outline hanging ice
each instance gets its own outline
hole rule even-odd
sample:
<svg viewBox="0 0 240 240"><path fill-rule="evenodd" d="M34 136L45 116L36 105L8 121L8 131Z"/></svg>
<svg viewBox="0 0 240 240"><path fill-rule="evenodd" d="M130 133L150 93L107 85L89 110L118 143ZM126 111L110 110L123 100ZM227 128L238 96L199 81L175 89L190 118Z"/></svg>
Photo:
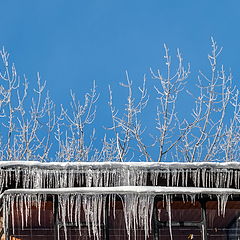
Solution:
<svg viewBox="0 0 240 240"><path fill-rule="evenodd" d="M126 228L129 238L133 232L136 237L137 228L144 229L146 239L151 231L151 222L155 195L161 196L166 202L166 206L168 213L170 237L172 240L171 219L171 196L176 195L182 196L183 201L189 201L194 202L197 195L201 197L201 194L208 194L208 196L217 196L218 204L218 214L224 216L228 197L232 194L239 194L240 182L240 163L196 163L192 164L182 163L92 163L76 163L72 164L58 163L50 163L48 164L32 162L26 163L21 162L11 163L7 162L5 163L0 163L0 170L1 190L11 185L17 188L22 188L26 190L23 194L20 189L9 193L3 194L4 202L4 211L5 226L7 227L10 218L14 228L14 214L18 214L21 220L22 229L28 225L28 217L31 216L31 206L35 205L38 211L38 224L41 225L41 210L48 194L55 196L53 202L59 206L59 216L63 224L66 240L67 238L67 224L71 223L78 227L81 234L81 224L84 218L87 224L89 235L92 235L96 240L100 239L102 233L101 224L104 223L106 216L111 212L115 217L115 200L118 195L122 200ZM11 209L11 214L9 215L6 209ZM80 188L77 193L74 190ZM110 189L114 189L106 193ZM47 188L49 192L45 191Z"/></svg>

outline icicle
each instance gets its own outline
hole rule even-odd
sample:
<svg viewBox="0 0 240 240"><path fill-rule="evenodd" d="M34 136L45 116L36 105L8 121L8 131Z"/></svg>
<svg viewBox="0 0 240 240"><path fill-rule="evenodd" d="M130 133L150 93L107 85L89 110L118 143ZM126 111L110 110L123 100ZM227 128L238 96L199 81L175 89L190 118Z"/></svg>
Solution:
<svg viewBox="0 0 240 240"><path fill-rule="evenodd" d="M145 234L145 238L146 240L149 235L150 230L151 232L151 222L153 207L154 198L152 195L144 194L128 194L124 195L122 200L124 215L126 228L129 239L130 239L132 229L134 231L134 235L136 238L136 230L139 228L143 228Z"/></svg>
<svg viewBox="0 0 240 240"><path fill-rule="evenodd" d="M157 186L158 182L159 171L155 170L151 170L150 173L150 179L153 185L153 186Z"/></svg>
<svg viewBox="0 0 240 240"><path fill-rule="evenodd" d="M83 208L85 215L85 219L88 230L88 235L90 238L91 234L90 221L89 203L89 201L87 196L83 196L83 200L82 202Z"/></svg>
<svg viewBox="0 0 240 240"><path fill-rule="evenodd" d="M194 206L195 205L195 201L196 195L195 194L191 194L190 196L191 202Z"/></svg>
<svg viewBox="0 0 240 240"><path fill-rule="evenodd" d="M39 194L36 198L37 204L36 205L38 212L38 223L40 227L41 225L41 205L42 207L41 200L41 195Z"/></svg>
<svg viewBox="0 0 240 240"><path fill-rule="evenodd" d="M219 217L221 214L224 218L225 215L225 212L226 206L228 199L229 195L225 194L221 195L217 195L218 203L218 213Z"/></svg>
<svg viewBox="0 0 240 240"><path fill-rule="evenodd" d="M201 169L201 171L202 175L201 173L202 179L202 185L205 189L206 185L206 169Z"/></svg>
<svg viewBox="0 0 240 240"><path fill-rule="evenodd" d="M19 203L19 195L18 194L16 195L14 200L16 205L16 209L17 219L21 218L20 217L19 208L20 210Z"/></svg>
<svg viewBox="0 0 240 240"><path fill-rule="evenodd" d="M20 195L20 207L21 221L22 231L24 227L24 216L23 201L23 195Z"/></svg>
<svg viewBox="0 0 240 240"><path fill-rule="evenodd" d="M197 185L197 171L194 169L192 172L192 179L194 187L198 186Z"/></svg>
<svg viewBox="0 0 240 240"><path fill-rule="evenodd" d="M66 209L67 207L66 203L67 201L67 197L62 195L59 195L59 204L61 211L61 217L63 224L64 232L65 240L67 240L67 234L66 219L67 218L66 213L67 209Z"/></svg>
<svg viewBox="0 0 240 240"><path fill-rule="evenodd" d="M11 212L11 216L12 224L13 234L15 234L15 228L14 213L14 203L15 201L14 196L8 196L10 197L10 201L9 205L11 206L10 210Z"/></svg>
<svg viewBox="0 0 240 240"><path fill-rule="evenodd" d="M97 221L98 225L98 233L100 238L101 234L101 230L102 214L103 202L103 198L102 196L98 198L97 199L98 202L96 207L99 209L97 209L98 217L98 223ZM105 218L103 220L105 223ZM105 213L105 208L104 211Z"/></svg>
<svg viewBox="0 0 240 240"><path fill-rule="evenodd" d="M24 222L26 228L28 224L29 211L28 202L28 200L27 195L23 195L23 202L24 202L23 206L24 204L23 208L25 211L24 215L25 217L25 224Z"/></svg>
<svg viewBox="0 0 240 240"><path fill-rule="evenodd" d="M230 171L227 171L227 182L226 180L227 185L226 188L230 188L230 187L232 183L232 170L228 170Z"/></svg>
<svg viewBox="0 0 240 240"><path fill-rule="evenodd" d="M179 184L180 180L180 174L178 170L177 173L177 182L176 186L179 186L180 182Z"/></svg>
<svg viewBox="0 0 240 240"><path fill-rule="evenodd" d="M110 187L110 180L109 175L110 175L108 171L106 169L103 174L104 174L104 186L108 187L109 185Z"/></svg>
<svg viewBox="0 0 240 240"><path fill-rule="evenodd" d="M211 189L213 187L215 187L214 183L215 185L215 180L216 170L214 169L209 173L211 173L210 176L211 174L210 185Z"/></svg>
<svg viewBox="0 0 240 240"><path fill-rule="evenodd" d="M201 177L201 174L199 169L197 169L197 187L200 187L201 179L200 181Z"/></svg>
<svg viewBox="0 0 240 240"><path fill-rule="evenodd" d="M235 172L235 178L234 176L235 180L235 186L238 190L239 188L239 172L237 169Z"/></svg>
<svg viewBox="0 0 240 240"><path fill-rule="evenodd" d="M182 175L181 182L182 186L184 186L185 180L184 168L183 170L182 168L181 173L181 177Z"/></svg>
<svg viewBox="0 0 240 240"><path fill-rule="evenodd" d="M74 176L76 175L73 170L69 170L68 175L68 187L74 187Z"/></svg>
<svg viewBox="0 0 240 240"><path fill-rule="evenodd" d="M130 219L131 221L131 210L133 209L129 209L129 203L131 203L130 199L131 201L132 199L130 195L125 195L123 200L122 201L124 214L126 229L128 236L129 240L130 240L130 235L131 223Z"/></svg>
<svg viewBox="0 0 240 240"><path fill-rule="evenodd" d="M42 172L39 168L39 170L37 170L35 175L33 183L33 187L34 189L37 188L42 188L42 184L43 186L42 182L43 178L42 176Z"/></svg>
<svg viewBox="0 0 240 240"><path fill-rule="evenodd" d="M114 194L112 194L113 210L112 209L113 212L113 216L115 220L116 218L116 195Z"/></svg>
<svg viewBox="0 0 240 240"><path fill-rule="evenodd" d="M217 188L221 187L219 185L219 169L217 169L216 172L215 186Z"/></svg>
<svg viewBox="0 0 240 240"><path fill-rule="evenodd" d="M188 185L188 172L189 174L188 169L186 169L185 172L185 187L189 186Z"/></svg>
<svg viewBox="0 0 240 240"><path fill-rule="evenodd" d="M3 199L3 221L4 231L5 237L8 237L7 234L9 226L8 227L9 223L9 217L8 219L9 211L9 196L5 196Z"/></svg>
<svg viewBox="0 0 240 240"><path fill-rule="evenodd" d="M186 199L185 198L185 194L180 195L182 196L182 201L185 205Z"/></svg>
<svg viewBox="0 0 240 240"><path fill-rule="evenodd" d="M169 195L166 195L167 210L168 214L169 225L169 229L170 239L173 240L172 227L171 212L171 199Z"/></svg>
<svg viewBox="0 0 240 240"><path fill-rule="evenodd" d="M82 196L79 195L75 196L75 208L74 221L78 227L80 237L81 235L81 197Z"/></svg>
<svg viewBox="0 0 240 240"><path fill-rule="evenodd" d="M168 168L166 173L167 175L167 186L170 186L170 170Z"/></svg>
<svg viewBox="0 0 240 240"><path fill-rule="evenodd" d="M172 186L177 186L178 184L178 177L177 179L178 175L178 170L177 169L173 169L172 172Z"/></svg>
<svg viewBox="0 0 240 240"><path fill-rule="evenodd" d="M92 170L90 169L88 169L86 175L86 185L87 187L91 187L92 185Z"/></svg>
<svg viewBox="0 0 240 240"><path fill-rule="evenodd" d="M8 174L9 170L6 170L5 174L5 178L4 183L5 181L5 187L8 187Z"/></svg>
<svg viewBox="0 0 240 240"><path fill-rule="evenodd" d="M2 193L4 184L4 179L3 181L4 177L4 172L1 168L0 171L0 193Z"/></svg>
<svg viewBox="0 0 240 240"><path fill-rule="evenodd" d="M120 186L129 186L130 184L129 180L130 182L130 179L129 170L125 168L123 168L121 169L120 178Z"/></svg>
<svg viewBox="0 0 240 240"><path fill-rule="evenodd" d="M16 189L19 183L20 177L20 173L19 169L15 169L15 171L13 171L15 176L15 187ZM12 175L10 171L10 182L12 182Z"/></svg>

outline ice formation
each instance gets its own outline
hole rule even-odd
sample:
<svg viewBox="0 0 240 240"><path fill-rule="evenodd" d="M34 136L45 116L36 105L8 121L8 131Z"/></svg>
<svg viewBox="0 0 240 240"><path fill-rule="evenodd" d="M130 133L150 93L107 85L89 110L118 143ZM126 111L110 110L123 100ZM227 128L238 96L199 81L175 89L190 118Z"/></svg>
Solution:
<svg viewBox="0 0 240 240"><path fill-rule="evenodd" d="M159 185L172 186L181 186L185 187L189 186L209 188L240 188L240 163L153 163L92 163L50 163L28 162L0 162L0 179L1 189L14 183L16 188L24 188L28 189L37 188L45 188L88 187L101 187L124 186L143 186L150 185L155 186Z"/></svg>
<svg viewBox="0 0 240 240"><path fill-rule="evenodd" d="M88 234L89 236L93 235L96 240L100 239L101 233L101 223L105 224L105 217L108 211L115 211L115 209L110 209L106 210L106 207L110 208L111 205L106 205L107 201L111 201L113 197L112 195L98 194L62 194L58 196L58 213L63 225L66 240L67 240L67 223L72 223L79 228L79 232L81 233L81 227L82 219L85 219L88 230ZM134 232L139 228L143 228L145 233L146 239L149 235L151 228L151 219L153 208L153 203L154 199L153 196L146 194L125 194L121 196L124 200L123 203L123 207L127 231L130 239L130 230L134 230ZM46 194L26 194L16 193L14 194L8 194L4 196L3 201L5 221L5 229L7 229L7 225L11 219L13 231L14 233L14 224L15 214L20 214L22 229L28 225L28 218L31 214L31 209L34 204L39 210L46 198ZM41 211L38 211L39 226L41 225L40 218ZM11 216L9 216L9 208L11 211Z"/></svg>
<svg viewBox="0 0 240 240"><path fill-rule="evenodd" d="M171 201L174 196L182 196L182 200L195 202L196 197L199 198L204 195L211 197L216 197L218 202L218 214L224 216L226 204L229 197L236 195L240 195L240 163L136 163L50 163L28 162L0 162L0 179L4 213L5 229L7 229L7 225L11 222L14 232L14 214L20 214L21 223L23 229L28 223L28 218L31 214L31 206L35 205L38 210L38 221L41 226L40 216L42 204L46 201L47 196L52 196L56 199L58 207L58 215L62 222L65 234L67 240L67 223L74 223L79 229L81 235L81 222L84 217L88 230L88 234L93 236L97 240L101 238L101 224L104 223L106 216L110 212L115 213L115 200L118 196L122 201L123 209L126 227L129 239L132 231L136 233L136 229L143 228L146 240L151 231L154 200L156 196L161 197L165 201L168 214L169 224L170 238L173 239L171 227ZM10 217L8 209L11 209ZM16 189L5 189L11 187Z"/></svg>
<svg viewBox="0 0 240 240"><path fill-rule="evenodd" d="M81 233L81 222L84 217L87 225L89 235L93 235L95 239L99 240L101 235L101 224L104 224L106 214L111 211L115 212L114 205L106 203L113 201L118 195L122 200L126 228L130 239L130 230L136 233L136 229L140 228L144 230L146 240L151 231L153 207L155 196L161 196L166 203L169 219L169 229L171 238L173 240L171 226L171 204L172 196L179 195L184 199L189 199L194 203L196 198L205 194L209 196L216 196L218 201L218 210L219 214L224 216L226 204L229 197L236 194L240 195L240 190L234 189L199 188L177 187L144 187L127 186L123 187L98 187L94 188L88 187L83 188L63 189L16 189L6 190L1 196L3 199L3 205L5 220L5 230L10 219L14 230L14 224L15 214L20 214L21 223L23 229L28 224L27 220L31 213L31 208L34 204L38 210L46 200L48 196L53 196L57 195L58 213L63 224L66 240L67 238L67 223L74 223L79 229ZM41 211L38 211L39 226L41 225L40 218ZM11 209L11 216L9 216L9 209ZM52 211L55 211L54 206Z"/></svg>

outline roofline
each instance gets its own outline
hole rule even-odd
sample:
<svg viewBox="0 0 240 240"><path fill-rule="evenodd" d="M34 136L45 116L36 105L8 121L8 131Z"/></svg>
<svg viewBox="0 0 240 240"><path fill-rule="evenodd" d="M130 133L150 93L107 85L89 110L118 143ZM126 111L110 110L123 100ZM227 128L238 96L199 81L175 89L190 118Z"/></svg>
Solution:
<svg viewBox="0 0 240 240"><path fill-rule="evenodd" d="M97 194L102 195L115 194L119 195L130 194L142 194L155 195L153 196L160 195L200 195L200 194L221 196L236 195L240 195L240 189L213 188L186 187L168 187L136 186L122 186L120 187L89 187L67 188L43 189L9 189L3 192L0 196L1 197L8 195L22 194L23 195L36 195L40 194L53 195L67 195L71 194L76 195L95 195Z"/></svg>
<svg viewBox="0 0 240 240"><path fill-rule="evenodd" d="M159 162L161 163L155 162L49 162L27 161L0 161L0 168L18 168L16 167L25 168L33 168L56 169L97 169L106 168L104 169L126 168L149 169L190 169L207 168L216 169L214 168L221 169L240 169L240 162Z"/></svg>

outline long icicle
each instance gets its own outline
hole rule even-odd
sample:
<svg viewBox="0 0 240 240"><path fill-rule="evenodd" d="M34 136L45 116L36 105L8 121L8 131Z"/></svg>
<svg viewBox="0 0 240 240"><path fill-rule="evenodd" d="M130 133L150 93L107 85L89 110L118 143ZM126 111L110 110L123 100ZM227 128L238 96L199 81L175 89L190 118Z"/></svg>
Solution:
<svg viewBox="0 0 240 240"><path fill-rule="evenodd" d="M171 197L168 195L166 195L166 200L168 216L169 225L169 229L170 239L173 240L172 227L171 211Z"/></svg>

